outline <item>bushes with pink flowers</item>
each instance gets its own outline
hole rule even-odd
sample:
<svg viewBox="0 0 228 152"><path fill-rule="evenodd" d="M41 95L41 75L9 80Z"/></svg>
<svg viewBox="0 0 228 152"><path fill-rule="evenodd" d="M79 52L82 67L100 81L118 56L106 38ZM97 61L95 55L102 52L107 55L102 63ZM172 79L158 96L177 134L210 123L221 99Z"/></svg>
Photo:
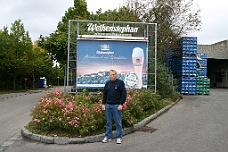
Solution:
<svg viewBox="0 0 228 152"><path fill-rule="evenodd" d="M85 90L81 93L74 95L69 94L56 90L53 92L49 92L45 97L41 98L32 111L32 121L25 127L34 133L43 134L53 136L60 136L81 137L100 133L104 133L105 129L106 120L104 111L102 111L102 92L98 92L97 94L91 94ZM153 94L151 90L127 90L127 99L124 105L123 110L123 128L130 127L152 114L164 107L172 103L171 99L162 99L158 94Z"/></svg>

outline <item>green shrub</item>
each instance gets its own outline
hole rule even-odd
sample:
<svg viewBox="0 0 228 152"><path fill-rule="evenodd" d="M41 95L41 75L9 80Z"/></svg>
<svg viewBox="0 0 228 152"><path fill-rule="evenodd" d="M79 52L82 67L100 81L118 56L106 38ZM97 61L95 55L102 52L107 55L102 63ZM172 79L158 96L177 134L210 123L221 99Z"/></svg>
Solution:
<svg viewBox="0 0 228 152"><path fill-rule="evenodd" d="M177 91L178 85L177 79L174 78L171 71L161 62L158 62L157 71L157 86L156 84L157 89L157 93L161 95L164 98L169 98L173 100L177 99L180 95L181 94Z"/></svg>

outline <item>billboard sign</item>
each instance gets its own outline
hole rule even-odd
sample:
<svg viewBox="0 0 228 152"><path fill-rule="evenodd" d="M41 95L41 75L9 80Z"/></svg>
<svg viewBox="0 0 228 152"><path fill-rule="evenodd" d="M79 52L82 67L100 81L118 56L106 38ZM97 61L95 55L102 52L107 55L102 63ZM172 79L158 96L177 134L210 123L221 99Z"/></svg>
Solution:
<svg viewBox="0 0 228 152"><path fill-rule="evenodd" d="M105 82L109 80L109 70L114 68L117 72L117 78L123 80L125 83L126 87L131 88L147 88L147 41L142 41L144 40L138 41L106 40L92 39L78 39L77 44L78 42L77 49L77 88L104 88Z"/></svg>

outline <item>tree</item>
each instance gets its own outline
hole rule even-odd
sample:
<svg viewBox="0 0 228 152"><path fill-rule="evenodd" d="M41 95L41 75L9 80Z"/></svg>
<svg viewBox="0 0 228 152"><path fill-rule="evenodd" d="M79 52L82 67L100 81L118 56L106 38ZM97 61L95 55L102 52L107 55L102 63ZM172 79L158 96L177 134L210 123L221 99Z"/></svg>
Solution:
<svg viewBox="0 0 228 152"><path fill-rule="evenodd" d="M194 4L192 0L147 0L143 1L137 0L131 1L133 0L128 0L125 5L118 9L120 10L114 9L113 11L109 10L103 13L101 8L94 14L90 14L90 19L95 20L101 20L124 21L144 21L152 23L157 23L157 45L158 55L159 59L163 59L162 51L180 47L180 37L187 34L191 32L197 31L200 29L201 23L200 9L199 9L192 4Z"/></svg>
<svg viewBox="0 0 228 152"><path fill-rule="evenodd" d="M147 0L143 2L138 1L140 0L136 0L132 3L128 2L128 7L132 9L135 14L144 21L153 23L157 23L157 43L158 55L159 59L163 59L162 51L180 47L180 37L189 33L199 30L201 26L201 22L200 9L199 9L193 5L193 0L156 0L150 1L152 0Z"/></svg>
<svg viewBox="0 0 228 152"><path fill-rule="evenodd" d="M29 56L27 56L32 48L32 44L31 39L29 36L29 33L25 31L24 26L21 22L21 20L20 19L15 21L9 31L7 27L4 27L4 29L2 33L2 37L1 41L4 52L1 53L1 58L2 66L3 66L6 73L4 74L9 74L12 76L13 82L13 89L16 89L16 80L17 76L22 74L24 72L29 68L27 63L26 61L28 60Z"/></svg>
<svg viewBox="0 0 228 152"><path fill-rule="evenodd" d="M34 88L35 84L34 84L36 76L38 78L41 76L47 76L52 77L55 69L52 68L53 62L50 57L46 50L44 50L38 47L35 42L33 46L29 33L25 31L24 26L21 20L17 20L12 24L11 28L5 27L0 32L0 63L1 65L0 70L1 76L0 74L0 79L5 81L0 81L0 88L9 89L21 89L25 82L30 84ZM28 78L26 82L24 78Z"/></svg>
<svg viewBox="0 0 228 152"><path fill-rule="evenodd" d="M91 21L92 20L96 20L113 21L126 21L131 22L129 21L134 22L141 22L141 21L138 17L133 11L128 8L124 6L117 9L105 11L106 12L102 13L102 9L101 8L95 13L97 14L93 14L93 12L90 16Z"/></svg>
<svg viewBox="0 0 228 152"><path fill-rule="evenodd" d="M43 37L42 35L40 36L38 45L47 50L51 55L53 60L57 60L60 64L61 66L65 65L67 61L68 43L68 21L71 20L88 19L89 13L87 10L87 2L86 4L85 0L74 0L74 7L70 7L65 13L65 16L62 17L62 21L59 22L57 28L57 30L53 33L51 33L49 37Z"/></svg>

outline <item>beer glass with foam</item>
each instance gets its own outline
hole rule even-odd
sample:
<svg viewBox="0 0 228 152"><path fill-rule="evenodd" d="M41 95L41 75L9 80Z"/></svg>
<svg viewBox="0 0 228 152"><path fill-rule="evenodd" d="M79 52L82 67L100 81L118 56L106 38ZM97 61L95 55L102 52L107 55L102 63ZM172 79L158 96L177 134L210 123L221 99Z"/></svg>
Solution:
<svg viewBox="0 0 228 152"><path fill-rule="evenodd" d="M144 59L144 54L143 49L139 47L135 47L133 50L132 55L132 60L135 74L137 75L138 79L137 88L142 88L143 83L142 82L142 74Z"/></svg>

